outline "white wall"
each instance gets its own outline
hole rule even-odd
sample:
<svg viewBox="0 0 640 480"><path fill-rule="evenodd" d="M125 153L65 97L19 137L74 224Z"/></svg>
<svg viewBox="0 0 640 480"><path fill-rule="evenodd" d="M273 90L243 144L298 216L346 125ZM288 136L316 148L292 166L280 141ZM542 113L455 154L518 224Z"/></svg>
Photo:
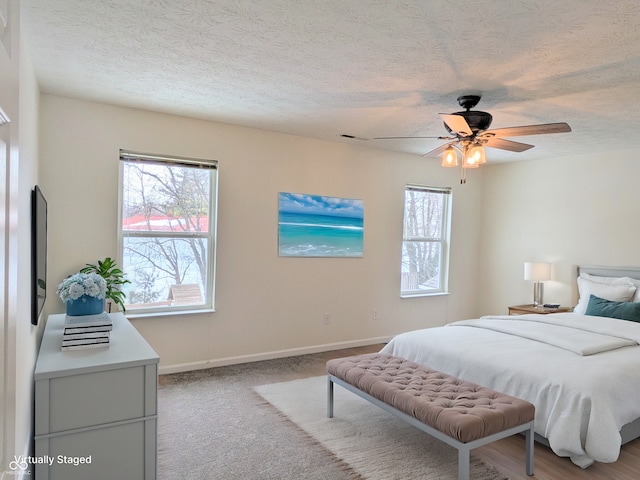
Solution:
<svg viewBox="0 0 640 480"><path fill-rule="evenodd" d="M6 141L9 149L0 156L0 223L2 227L0 234L0 412L0 477L22 478L21 472L12 471L9 464L16 455L29 455L32 441L33 374L43 323L37 326L31 325L31 311L30 192L37 179L38 128L38 107L39 93L27 47L21 36L18 2L11 0L3 5L3 14L8 15L8 27L0 43L0 105L10 122L0 127L0 144L4 151Z"/></svg>
<svg viewBox="0 0 640 480"><path fill-rule="evenodd" d="M16 432L16 453L25 454L31 449L33 421L33 404L34 392L33 373L45 322L41 316L38 326L31 325L32 284L31 263L31 191L38 180L38 125L39 91L28 50L23 40L21 50L20 85L19 152L18 193L17 239L14 261L16 280L15 290L17 309L16 342L16 375L15 394L17 399L15 412Z"/></svg>
<svg viewBox="0 0 640 480"><path fill-rule="evenodd" d="M638 220L640 164L634 151L622 150L604 156L589 154L577 157L560 157L541 161L513 163L487 167L485 178L479 287L479 314L505 313L508 305L531 303L533 298L533 283L523 280L523 264L527 261L544 261L553 263L552 281L545 283L545 301L572 306L578 301L575 285L576 266L582 264L595 265L640 266L640 253L637 240L640 236L640 224Z"/></svg>
<svg viewBox="0 0 640 480"><path fill-rule="evenodd" d="M411 329L437 325L475 315L476 240L479 236L483 171L471 172L468 185L459 186L459 171L440 168L437 160L185 118L58 97L44 94L41 99L41 183L49 203L49 257L47 313L63 312L63 305L54 293L59 280L90 262L117 254L116 233L119 149L213 159L220 161L216 313L132 320L160 355L163 371L219 364L368 343ZM451 295L426 298L399 299L399 280L404 185L408 183L453 187ZM364 259L280 258L277 254L277 193L283 191L363 199L365 211ZM332 313L331 325L323 325L322 313ZM372 320L372 310L379 310L379 320Z"/></svg>

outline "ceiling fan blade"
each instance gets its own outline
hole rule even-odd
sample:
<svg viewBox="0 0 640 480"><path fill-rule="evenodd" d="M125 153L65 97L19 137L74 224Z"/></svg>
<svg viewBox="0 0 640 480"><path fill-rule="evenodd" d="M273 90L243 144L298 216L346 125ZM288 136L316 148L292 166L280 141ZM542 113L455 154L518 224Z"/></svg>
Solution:
<svg viewBox="0 0 640 480"><path fill-rule="evenodd" d="M341 134L340 137L348 139L353 139L365 141L371 140L369 138L361 137L350 134Z"/></svg>
<svg viewBox="0 0 640 480"><path fill-rule="evenodd" d="M483 135L489 134L498 137L507 137L520 136L544 134L559 133L571 132L571 128L567 123L562 122L558 123L554 123L534 125L510 127L490 130L483 132Z"/></svg>
<svg viewBox="0 0 640 480"><path fill-rule="evenodd" d="M516 152L522 152L534 147L534 145L527 144L499 138L495 137L490 137L483 146Z"/></svg>
<svg viewBox="0 0 640 480"><path fill-rule="evenodd" d="M340 137L348 139L352 139L366 141L372 140L389 139L430 139L451 140L455 139L454 137L440 136L401 136L379 137L373 137L371 138L361 137L349 134L341 134Z"/></svg>
<svg viewBox="0 0 640 480"><path fill-rule="evenodd" d="M446 148L453 144L457 142L456 140L456 142L452 142L446 143L420 156L425 157L436 157L442 154Z"/></svg>
<svg viewBox="0 0 640 480"><path fill-rule="evenodd" d="M389 137L376 137L372 138L375 140L384 139L436 139L445 140L452 139L451 137L435 136L393 136Z"/></svg>
<svg viewBox="0 0 640 480"><path fill-rule="evenodd" d="M464 137L472 135L472 130L463 116L454 114L443 114L439 114L439 115L446 125L454 132Z"/></svg>

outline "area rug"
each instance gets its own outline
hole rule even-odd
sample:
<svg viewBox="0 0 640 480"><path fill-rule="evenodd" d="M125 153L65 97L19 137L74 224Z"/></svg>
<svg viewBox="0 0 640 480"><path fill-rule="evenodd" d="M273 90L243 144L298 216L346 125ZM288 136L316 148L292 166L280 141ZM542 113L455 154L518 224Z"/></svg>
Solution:
<svg viewBox="0 0 640 480"><path fill-rule="evenodd" d="M401 480L454 480L458 478L457 467L457 450L409 425L391 414L375 406L337 385L334 388L334 418L326 417L327 385L326 375L255 387L256 392L277 409L365 479L378 480L388 479ZM494 468L487 465L472 455L470 467L470 480L503 480L507 478Z"/></svg>

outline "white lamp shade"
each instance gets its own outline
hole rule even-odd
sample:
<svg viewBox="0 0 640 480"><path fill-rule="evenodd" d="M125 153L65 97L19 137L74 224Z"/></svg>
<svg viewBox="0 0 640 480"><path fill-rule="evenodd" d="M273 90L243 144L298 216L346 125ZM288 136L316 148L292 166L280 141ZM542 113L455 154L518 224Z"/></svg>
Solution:
<svg viewBox="0 0 640 480"><path fill-rule="evenodd" d="M524 262L524 279L532 281L547 281L551 279L551 263L542 263Z"/></svg>

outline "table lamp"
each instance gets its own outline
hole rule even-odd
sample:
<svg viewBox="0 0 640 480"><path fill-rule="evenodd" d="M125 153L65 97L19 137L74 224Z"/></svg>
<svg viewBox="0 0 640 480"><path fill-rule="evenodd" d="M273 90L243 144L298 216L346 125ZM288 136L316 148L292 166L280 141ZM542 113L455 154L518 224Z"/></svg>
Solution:
<svg viewBox="0 0 640 480"><path fill-rule="evenodd" d="M535 308L543 305L544 284L542 282L550 280L551 276L551 263L542 263L524 262L524 280L534 281L534 293L533 304Z"/></svg>

